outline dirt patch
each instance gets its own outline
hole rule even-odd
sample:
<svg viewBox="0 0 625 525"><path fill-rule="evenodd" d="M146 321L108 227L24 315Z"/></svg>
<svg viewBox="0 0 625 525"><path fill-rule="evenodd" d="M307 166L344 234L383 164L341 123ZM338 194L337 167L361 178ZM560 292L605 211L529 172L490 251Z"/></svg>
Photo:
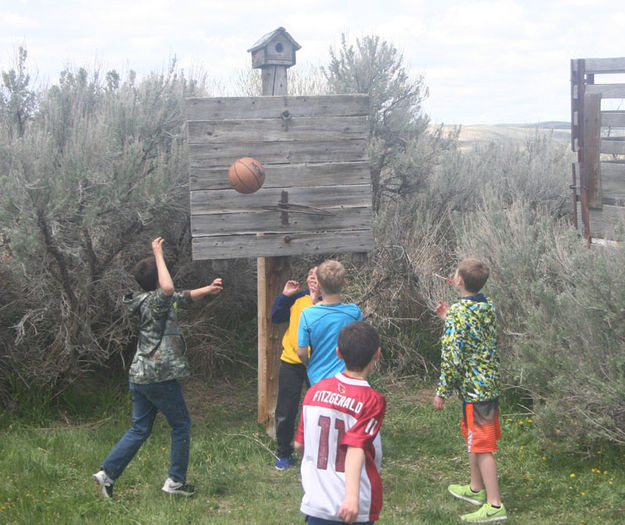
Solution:
<svg viewBox="0 0 625 525"><path fill-rule="evenodd" d="M232 404L249 406L251 404L256 407L256 384L249 381L233 381L225 379L218 379L207 381L195 375L182 381L183 391L188 410L194 420L199 421L207 417L211 410L224 406L232 407Z"/></svg>

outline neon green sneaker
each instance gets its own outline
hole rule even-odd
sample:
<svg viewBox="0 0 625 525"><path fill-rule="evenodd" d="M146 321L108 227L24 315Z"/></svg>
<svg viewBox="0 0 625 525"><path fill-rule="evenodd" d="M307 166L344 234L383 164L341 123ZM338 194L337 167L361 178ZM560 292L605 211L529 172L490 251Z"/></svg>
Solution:
<svg viewBox="0 0 625 525"><path fill-rule="evenodd" d="M485 489L482 489L477 493L472 490L471 489L470 485L455 485L453 484L448 486L448 490L453 496L457 498L471 503L475 505L482 505L486 503L487 498Z"/></svg>
<svg viewBox="0 0 625 525"><path fill-rule="evenodd" d="M501 504L500 508L496 508L488 503L485 503L475 512L467 514L461 516L461 520L470 523L485 523L499 521L507 520L507 513L503 504Z"/></svg>

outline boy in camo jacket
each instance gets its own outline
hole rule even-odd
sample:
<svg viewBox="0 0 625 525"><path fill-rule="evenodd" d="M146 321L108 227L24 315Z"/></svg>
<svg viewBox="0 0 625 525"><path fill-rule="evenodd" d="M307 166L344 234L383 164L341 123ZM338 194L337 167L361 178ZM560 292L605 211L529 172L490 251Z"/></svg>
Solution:
<svg viewBox="0 0 625 525"><path fill-rule="evenodd" d="M190 375L189 366L185 356L186 344L178 326L177 307L200 299L206 296L218 294L222 289L222 279L217 277L210 285L188 291L176 292L163 255L163 239L159 237L152 241L153 257L148 257L138 262L133 271L134 276L145 292L125 295L124 301L139 329L137 349L129 370L129 386L133 407L133 424L102 463L101 470L91 477L99 486L104 497L111 498L113 493L113 485L150 434L158 410L164 415L171 428L171 451L169 475L162 489L166 493L187 496L193 496L194 487L186 482L189 453L191 421L178 379Z"/></svg>
<svg viewBox="0 0 625 525"><path fill-rule="evenodd" d="M442 301L436 307L435 312L445 323L444 334L442 338L441 373L433 405L438 410L442 410L446 399L456 390L463 400L463 415L461 426L469 454L471 477L469 485L449 485L448 490L455 497L479 506L478 511L460 516L463 521L478 523L506 520L507 514L500 496L494 452L501 436L498 412L498 399L501 391L499 359L496 346L497 321L493 302L479 292L485 284L489 275L489 269L483 262L472 258L460 260L453 282L462 298L451 306Z"/></svg>

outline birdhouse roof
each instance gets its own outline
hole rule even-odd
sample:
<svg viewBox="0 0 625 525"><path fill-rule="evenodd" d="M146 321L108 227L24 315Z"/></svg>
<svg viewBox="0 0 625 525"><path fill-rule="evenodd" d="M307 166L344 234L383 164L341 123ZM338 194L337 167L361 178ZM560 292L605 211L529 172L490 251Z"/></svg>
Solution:
<svg viewBox="0 0 625 525"><path fill-rule="evenodd" d="M289 42L293 45L295 50L299 50L301 47L290 35L283 27L280 27L275 30L265 35L254 44L251 48L246 51L253 52L267 45L277 36L282 35L289 40Z"/></svg>

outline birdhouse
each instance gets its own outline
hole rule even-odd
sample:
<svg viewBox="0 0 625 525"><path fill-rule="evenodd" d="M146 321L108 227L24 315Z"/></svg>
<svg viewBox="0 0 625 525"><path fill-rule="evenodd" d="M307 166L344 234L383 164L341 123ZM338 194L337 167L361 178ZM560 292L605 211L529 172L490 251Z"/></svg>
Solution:
<svg viewBox="0 0 625 525"><path fill-rule="evenodd" d="M296 62L295 54L301 47L289 34L283 27L279 28L265 35L248 50L252 55L252 68L263 68L271 66L280 66L289 67L293 66Z"/></svg>

